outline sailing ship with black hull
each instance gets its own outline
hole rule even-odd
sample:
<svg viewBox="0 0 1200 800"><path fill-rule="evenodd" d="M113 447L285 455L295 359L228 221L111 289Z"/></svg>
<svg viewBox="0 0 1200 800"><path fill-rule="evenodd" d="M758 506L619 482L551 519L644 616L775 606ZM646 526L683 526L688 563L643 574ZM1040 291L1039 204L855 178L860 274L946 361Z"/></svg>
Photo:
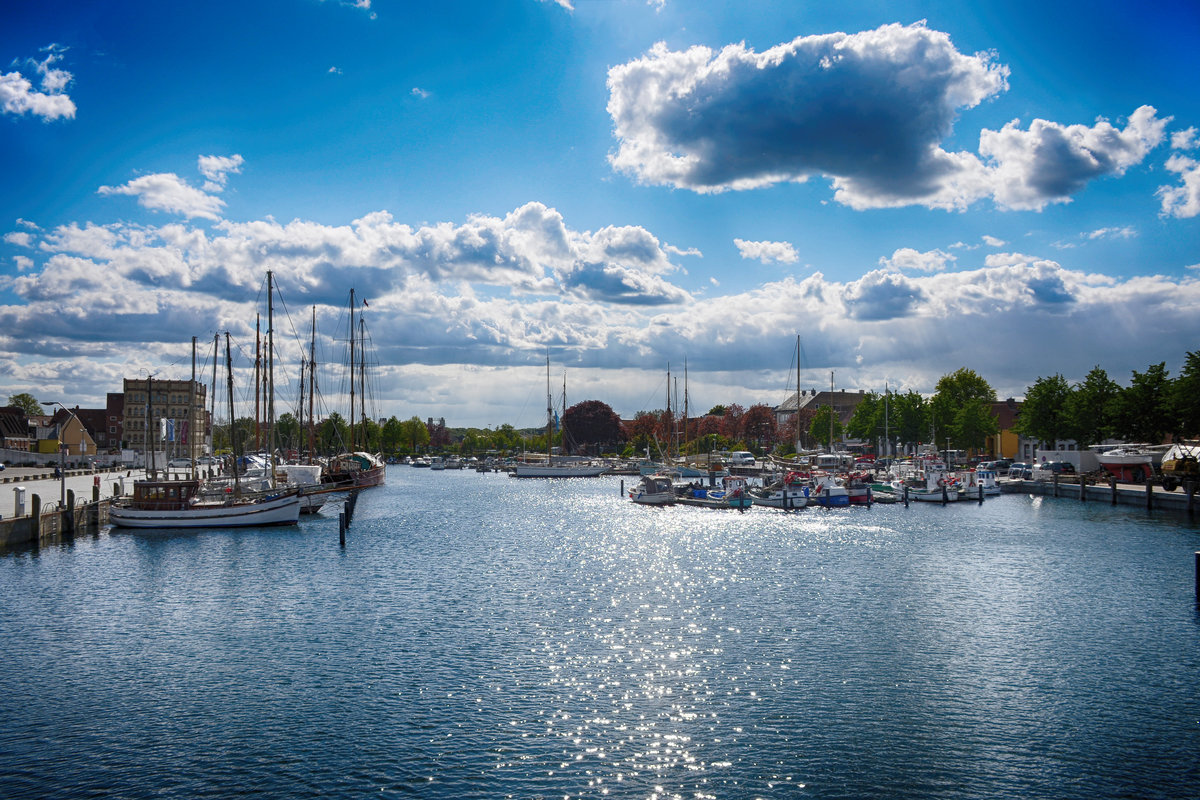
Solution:
<svg viewBox="0 0 1200 800"><path fill-rule="evenodd" d="M350 440L347 451L334 456L324 470L323 480L327 485L350 489L367 488L381 485L385 482L386 466L380 455L366 452L366 331L365 322L359 313L356 331L355 312L357 305L355 291L351 288L350 295L349 375L350 397L349 434ZM359 407L358 421L356 425L356 388Z"/></svg>

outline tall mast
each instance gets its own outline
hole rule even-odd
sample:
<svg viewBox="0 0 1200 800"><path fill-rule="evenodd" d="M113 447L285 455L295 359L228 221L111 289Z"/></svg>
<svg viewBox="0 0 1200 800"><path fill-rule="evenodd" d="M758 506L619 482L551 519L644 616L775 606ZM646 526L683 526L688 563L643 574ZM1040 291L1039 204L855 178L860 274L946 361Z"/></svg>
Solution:
<svg viewBox="0 0 1200 800"><path fill-rule="evenodd" d="M688 380L687 360L685 356L685 378L684 401L683 426L683 447L686 452L688 443L688 428L689 406Z"/></svg>
<svg viewBox="0 0 1200 800"><path fill-rule="evenodd" d="M553 406L550 385L550 360L548 355L546 361L547 403L547 467L552 463L552 422Z"/></svg>
<svg viewBox="0 0 1200 800"><path fill-rule="evenodd" d="M220 334L218 332L214 334L214 346L212 364L212 375L210 405L210 419L215 428L216 421L215 412L215 406L217 391L216 381L217 379L217 363L219 355L219 342ZM215 452L209 454L215 456Z"/></svg>
<svg viewBox="0 0 1200 800"><path fill-rule="evenodd" d="M666 449L667 447L666 457L669 462L671 456L671 444L672 432L674 428L674 420L672 411L671 396L671 377L669 363L668 361L667 368L666 407L667 427L665 431Z"/></svg>
<svg viewBox="0 0 1200 800"><path fill-rule="evenodd" d="M268 288L267 366L267 394L266 398L267 416L267 437L269 476L270 483L274 486L275 474L275 422L273 364L274 347L273 342L273 273L269 270L267 274Z"/></svg>
<svg viewBox="0 0 1200 800"><path fill-rule="evenodd" d="M308 432L309 454L310 462L315 456L315 430L314 407L315 383L315 324L316 306L314 305L312 311L312 336L310 344L309 371L309 408L308 413L309 427Z"/></svg>
<svg viewBox="0 0 1200 800"><path fill-rule="evenodd" d="M256 313L256 337L254 374L255 426L255 435L254 444L256 453L262 449L261 432L260 390L262 377L261 367L262 363L261 350L261 320L260 315Z"/></svg>
<svg viewBox="0 0 1200 800"><path fill-rule="evenodd" d="M362 428L361 445L364 451L368 449L365 403L366 388L365 383L365 321L360 311L359 320L360 337L359 344L360 402L360 424Z"/></svg>
<svg viewBox="0 0 1200 800"><path fill-rule="evenodd" d="M885 445L884 449L885 451L882 455L887 456L890 452L890 441L888 433L888 386L885 380Z"/></svg>
<svg viewBox="0 0 1200 800"><path fill-rule="evenodd" d="M149 463L150 463L151 480L156 478L155 461L155 451L158 437L157 428L154 424L153 413L153 400L152 377L148 371L147 388L147 406L146 410L147 426L147 440L151 442Z"/></svg>
<svg viewBox="0 0 1200 800"><path fill-rule="evenodd" d="M196 480L196 462L194 430L195 406L195 398L197 382L197 367L196 356L197 338L192 336L192 372L191 383L189 387L189 397L186 427L188 439L188 455L192 480Z"/></svg>
<svg viewBox="0 0 1200 800"><path fill-rule="evenodd" d="M234 423L235 419L234 406L233 378L229 332L227 331L225 335L226 342L227 390L228 395L230 426L230 435L233 458L233 471L235 487L235 497L240 497L240 482L238 472L239 451Z"/></svg>
<svg viewBox="0 0 1200 800"><path fill-rule="evenodd" d="M834 437L834 371L831 369L830 388L830 454L834 451L833 443Z"/></svg>
<svg viewBox="0 0 1200 800"><path fill-rule="evenodd" d="M350 356L349 362L350 378L350 439L349 448L350 452L355 452L355 327L354 322L355 292L353 287L350 291L350 318L349 322Z"/></svg>
<svg viewBox="0 0 1200 800"><path fill-rule="evenodd" d="M796 364L796 378L797 382L796 399L796 451L798 455L801 448L801 418L800 414L801 380L801 344L800 335L797 333Z"/></svg>

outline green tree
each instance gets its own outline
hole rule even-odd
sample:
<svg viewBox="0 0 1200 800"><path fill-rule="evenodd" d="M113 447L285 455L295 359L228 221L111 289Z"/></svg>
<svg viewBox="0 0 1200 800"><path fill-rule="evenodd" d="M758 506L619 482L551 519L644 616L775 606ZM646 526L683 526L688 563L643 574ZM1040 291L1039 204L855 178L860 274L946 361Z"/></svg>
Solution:
<svg viewBox="0 0 1200 800"><path fill-rule="evenodd" d="M992 413L990 402L978 398L974 398L965 402L956 413L954 421L955 441L961 448L979 450L985 447L988 437L995 435L999 432L998 418Z"/></svg>
<svg viewBox="0 0 1200 800"><path fill-rule="evenodd" d="M831 406L822 406L817 411L810 426L809 435L816 441L828 450L832 447L831 434L831 424L832 426L833 442L842 437L843 431L842 423Z"/></svg>
<svg viewBox="0 0 1200 800"><path fill-rule="evenodd" d="M28 416L37 416L45 414L45 412L34 396L28 393L18 393L8 396L8 405L19 408Z"/></svg>
<svg viewBox="0 0 1200 800"><path fill-rule="evenodd" d="M1154 444L1160 444L1175 427L1172 410L1169 405L1171 383L1163 361L1148 368L1143 374L1133 370L1133 377L1130 385L1121 391L1115 403L1117 434L1129 440Z"/></svg>
<svg viewBox="0 0 1200 800"><path fill-rule="evenodd" d="M277 446L287 450L291 449L298 450L302 448L301 431L298 419L289 412L285 412L276 419L275 428L275 435Z"/></svg>
<svg viewBox="0 0 1200 800"><path fill-rule="evenodd" d="M879 396L873 392L868 392L862 397L846 427L848 435L853 438L863 440L872 440L876 438L877 421L881 427L882 413L882 407Z"/></svg>
<svg viewBox="0 0 1200 800"><path fill-rule="evenodd" d="M381 430L380 436L382 451L393 455L400 447L404 440L404 433L402 423L393 415L386 421Z"/></svg>
<svg viewBox="0 0 1200 800"><path fill-rule="evenodd" d="M404 442L409 445L411 452L418 452L420 448L426 447L430 440L428 426L419 417L415 416L402 423Z"/></svg>
<svg viewBox="0 0 1200 800"><path fill-rule="evenodd" d="M328 455L343 451L347 448L348 440L348 427L345 419L336 412L333 412L317 426L317 435L318 449Z"/></svg>
<svg viewBox="0 0 1200 800"><path fill-rule="evenodd" d="M1015 431L1025 437L1038 440L1053 448L1060 439L1075 438L1068 414L1068 403L1073 391L1064 377L1057 374L1049 377L1040 377L1027 390L1020 414L1014 426Z"/></svg>
<svg viewBox="0 0 1200 800"><path fill-rule="evenodd" d="M1081 448L1104 441L1113 435L1113 426L1115 403L1121 392L1121 387L1109 378L1105 370L1097 365L1085 377L1083 381L1074 387L1066 401L1065 413L1067 430Z"/></svg>
<svg viewBox="0 0 1200 800"><path fill-rule="evenodd" d="M935 388L935 393L930 402L930 411L936 437L935 445L939 443L944 445L951 442L967 447L960 433L965 435L969 432L956 430L956 420L960 411L969 401L980 400L988 403L995 402L996 396L990 384L975 372L964 367L941 378Z"/></svg>
<svg viewBox="0 0 1200 800"><path fill-rule="evenodd" d="M893 394L889 402L895 422L895 430L891 433L902 445L913 446L930 440L929 410L927 401L918 393L910 390L904 394Z"/></svg>
<svg viewBox="0 0 1200 800"><path fill-rule="evenodd" d="M1172 384L1170 401L1177 418L1175 429L1176 433L1189 438L1200 435L1200 351L1192 351L1187 353L1182 371Z"/></svg>

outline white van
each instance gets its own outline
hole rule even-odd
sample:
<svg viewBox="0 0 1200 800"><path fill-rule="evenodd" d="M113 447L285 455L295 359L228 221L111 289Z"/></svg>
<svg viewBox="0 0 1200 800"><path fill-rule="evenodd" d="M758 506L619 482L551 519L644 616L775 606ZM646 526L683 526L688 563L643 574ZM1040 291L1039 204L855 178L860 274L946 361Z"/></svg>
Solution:
<svg viewBox="0 0 1200 800"><path fill-rule="evenodd" d="M755 459L753 454L747 451L733 451L728 458L728 463L733 466L755 466Z"/></svg>

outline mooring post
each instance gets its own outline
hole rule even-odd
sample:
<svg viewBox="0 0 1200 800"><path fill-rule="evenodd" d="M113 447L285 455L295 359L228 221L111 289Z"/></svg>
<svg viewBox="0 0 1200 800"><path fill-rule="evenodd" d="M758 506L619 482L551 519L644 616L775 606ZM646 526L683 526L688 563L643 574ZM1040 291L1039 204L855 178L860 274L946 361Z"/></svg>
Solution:
<svg viewBox="0 0 1200 800"><path fill-rule="evenodd" d="M32 528L31 532L34 543L40 543L41 527L41 503L40 496L34 493L31 499L31 522Z"/></svg>
<svg viewBox="0 0 1200 800"><path fill-rule="evenodd" d="M1059 474L1054 471L1052 479L1052 496L1056 498L1059 496Z"/></svg>
<svg viewBox="0 0 1200 800"><path fill-rule="evenodd" d="M1151 478L1147 478L1145 483L1146 497L1146 508L1148 511L1152 510L1152 505L1153 501L1152 499L1153 491Z"/></svg>
<svg viewBox="0 0 1200 800"><path fill-rule="evenodd" d="M345 545L345 535L347 523L346 522L346 512L344 511L339 512L339 543L343 548Z"/></svg>
<svg viewBox="0 0 1200 800"><path fill-rule="evenodd" d="M625 493L625 491L624 482L623 477L620 482L620 496L624 497Z"/></svg>
<svg viewBox="0 0 1200 800"><path fill-rule="evenodd" d="M984 501L984 491L982 483L977 484L978 494L978 501L979 505L982 505Z"/></svg>
<svg viewBox="0 0 1200 800"><path fill-rule="evenodd" d="M903 484L903 503L905 508L909 508L909 488L907 484Z"/></svg>
<svg viewBox="0 0 1200 800"><path fill-rule="evenodd" d="M1116 506L1118 502L1118 498L1117 481L1115 476L1110 476L1109 480L1111 488L1111 505Z"/></svg>
<svg viewBox="0 0 1200 800"><path fill-rule="evenodd" d="M1194 514L1194 500L1196 488L1194 480L1188 479L1185 483L1185 488L1187 495L1187 512L1190 517Z"/></svg>
<svg viewBox="0 0 1200 800"><path fill-rule="evenodd" d="M1200 602L1200 551L1195 552L1195 591L1197 602Z"/></svg>
<svg viewBox="0 0 1200 800"><path fill-rule="evenodd" d="M948 490L946 485L943 481L942 490L942 504L944 507L948 502Z"/></svg>
<svg viewBox="0 0 1200 800"><path fill-rule="evenodd" d="M67 491L67 506L65 510L66 515L65 528L66 532L70 535L74 535L75 531L75 494L72 488ZM62 514L64 510L60 508L60 532L62 532L64 526Z"/></svg>
<svg viewBox="0 0 1200 800"><path fill-rule="evenodd" d="M1086 476L1080 475L1080 502L1086 502L1086 493L1087 481Z"/></svg>

